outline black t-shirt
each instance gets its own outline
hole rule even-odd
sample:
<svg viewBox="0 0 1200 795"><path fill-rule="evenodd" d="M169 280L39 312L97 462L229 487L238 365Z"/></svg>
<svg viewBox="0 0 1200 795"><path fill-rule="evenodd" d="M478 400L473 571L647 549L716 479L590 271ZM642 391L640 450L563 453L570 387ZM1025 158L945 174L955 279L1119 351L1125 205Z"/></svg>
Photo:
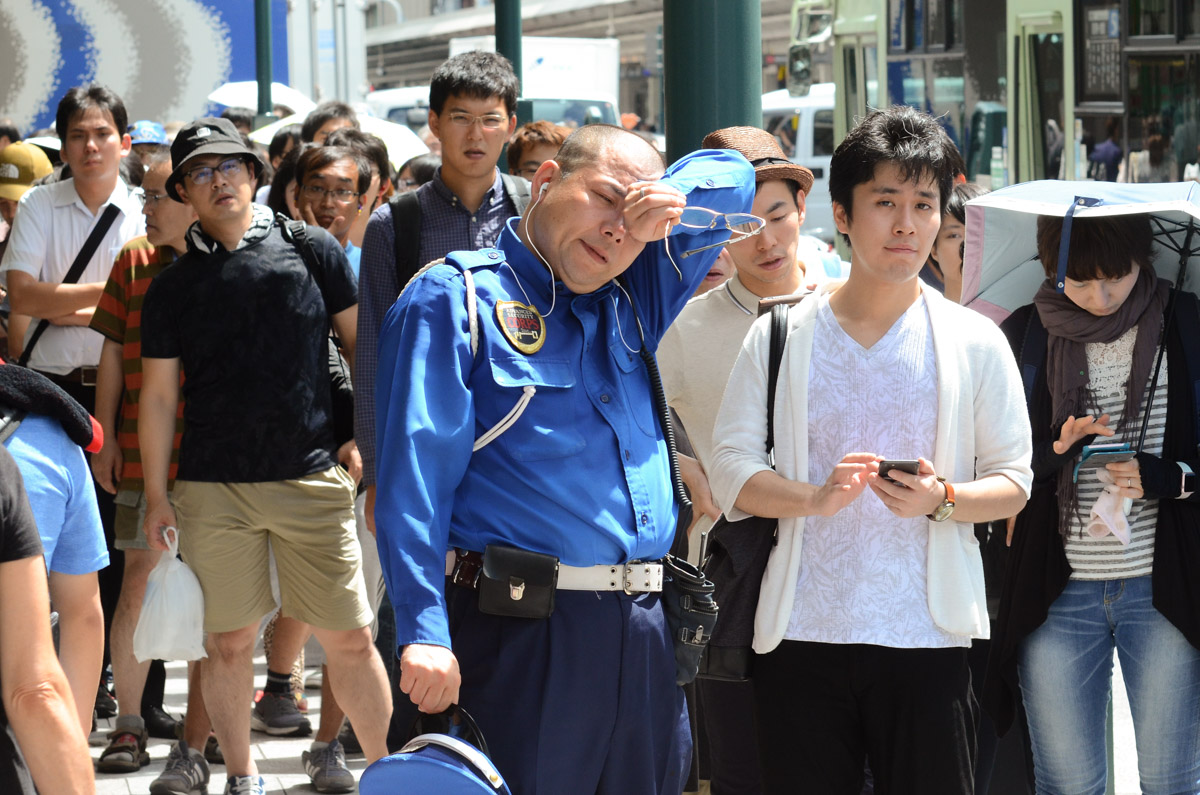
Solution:
<svg viewBox="0 0 1200 795"><path fill-rule="evenodd" d="M306 227L320 271L311 274L295 244L283 238L278 224L265 237L233 252L222 250L210 254L192 248L152 281L141 312L142 354L148 358L180 358L184 373L185 427L179 455L178 479L229 483L274 481L298 478L334 466L335 456L327 349L328 317L357 304L357 283L341 246L324 229Z"/></svg>
<svg viewBox="0 0 1200 795"><path fill-rule="evenodd" d="M7 449L0 445L0 563L42 556L43 552L40 539L28 498L24 490L22 477L15 461ZM3 703L0 700L0 793L35 793L33 783L8 722Z"/></svg>

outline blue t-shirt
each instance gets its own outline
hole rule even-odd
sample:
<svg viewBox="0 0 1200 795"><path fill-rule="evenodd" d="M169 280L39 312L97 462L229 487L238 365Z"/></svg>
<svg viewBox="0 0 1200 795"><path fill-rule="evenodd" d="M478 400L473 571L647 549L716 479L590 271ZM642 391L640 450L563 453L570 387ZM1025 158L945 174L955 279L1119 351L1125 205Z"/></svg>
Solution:
<svg viewBox="0 0 1200 795"><path fill-rule="evenodd" d="M356 246L348 240L345 246L345 250L348 260L357 280L359 276L361 256L362 251L360 247Z"/></svg>
<svg viewBox="0 0 1200 795"><path fill-rule="evenodd" d="M44 416L31 414L26 417L4 444L19 465L38 529L48 570L69 575L89 574L105 567L110 563L98 509L92 477L82 449L71 440L56 420Z"/></svg>

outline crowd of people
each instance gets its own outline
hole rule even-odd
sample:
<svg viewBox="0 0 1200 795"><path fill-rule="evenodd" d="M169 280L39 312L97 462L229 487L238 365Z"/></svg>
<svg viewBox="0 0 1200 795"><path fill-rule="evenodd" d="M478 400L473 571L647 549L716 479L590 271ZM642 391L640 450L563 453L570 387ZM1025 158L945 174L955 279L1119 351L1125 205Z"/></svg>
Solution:
<svg viewBox="0 0 1200 795"><path fill-rule="evenodd" d="M299 762L319 792L354 791L347 752L375 761L400 748L419 715L469 709L513 793L683 793L706 781L711 793L987 793L999 735L1013 727L1023 752L1020 785L1043 794L1104 792L1104 719L1116 649L1128 684L1144 792L1200 792L1200 638L1190 564L1196 556L1197 397L1187 328L1200 328L1200 305L1155 276L1148 217L1038 221L1037 249L1047 283L1001 326L961 305L967 202L980 196L948 135L931 116L903 106L868 113L837 148L828 173L836 226L852 254L849 263L802 233L813 173L785 157L775 137L756 126L717 129L669 168L651 140L615 125L516 124L517 78L503 56L473 51L446 60L431 77L428 128L438 151L397 165L346 104L328 101L263 147L251 142L244 112L168 125L128 119L122 99L100 84L69 89L56 110L60 163L0 125L0 281L8 302L6 363L0 376L0 790L88 793L99 774L132 774L149 763L148 737L174 740L152 795L204 793L222 765L227 795L265 793L250 747L251 731L306 737L303 646L314 636L324 650L319 726ZM668 553L698 561L718 519L774 519L775 535L751 604L753 672L733 682L678 673L676 645L692 642L670 622L677 575ZM149 579L171 534L203 590L206 658L189 663L187 715L179 725L162 709L163 663L139 658L133 641ZM1080 470L1086 444L1134 439L1146 415L1148 432L1136 456ZM93 770L86 742L98 716L116 718ZM256 701L251 658L261 634L268 668Z"/></svg>

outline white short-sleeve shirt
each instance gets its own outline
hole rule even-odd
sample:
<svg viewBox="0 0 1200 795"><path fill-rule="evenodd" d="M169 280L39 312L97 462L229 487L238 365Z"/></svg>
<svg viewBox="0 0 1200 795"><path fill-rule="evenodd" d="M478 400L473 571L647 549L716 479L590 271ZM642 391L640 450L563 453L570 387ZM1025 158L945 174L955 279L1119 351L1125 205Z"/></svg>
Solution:
<svg viewBox="0 0 1200 795"><path fill-rule="evenodd" d="M104 205L94 215L85 205L75 189L73 178L31 189L20 200L0 269L0 285L7 287L7 274L14 270L27 273L42 282L61 282L107 205L116 204L121 210L79 278L77 283L106 282L116 257L125 243L145 233L144 219L136 193L120 180ZM84 326L60 326L50 325L37 343L29 363L33 369L65 375L78 367L98 365L103 339L102 335ZM36 319L28 328L26 343L37 324Z"/></svg>

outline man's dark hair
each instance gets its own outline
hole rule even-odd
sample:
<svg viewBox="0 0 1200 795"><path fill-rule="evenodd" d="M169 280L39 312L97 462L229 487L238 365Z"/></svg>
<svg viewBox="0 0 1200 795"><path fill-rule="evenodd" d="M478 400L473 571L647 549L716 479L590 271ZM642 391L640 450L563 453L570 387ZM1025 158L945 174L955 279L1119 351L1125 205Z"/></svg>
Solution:
<svg viewBox="0 0 1200 795"><path fill-rule="evenodd" d="M558 125L546 120L540 120L524 124L516 131L508 146L507 155L508 170L510 174L518 174L521 166L522 159L527 148L545 145L560 147L571 132L570 128Z"/></svg>
<svg viewBox="0 0 1200 795"><path fill-rule="evenodd" d="M440 115L449 96L459 96L484 100L496 96L504 102L508 117L514 115L519 91L519 82L508 59L499 53L479 51L469 51L450 58L437 67L432 77L430 85L429 106L434 113Z"/></svg>
<svg viewBox="0 0 1200 795"><path fill-rule="evenodd" d="M268 147L268 160L272 161L276 158L282 156L284 152L289 149L289 140L293 148L301 143L301 124L288 124L276 130Z"/></svg>
<svg viewBox="0 0 1200 795"><path fill-rule="evenodd" d="M416 188L432 180L441 164L441 157L433 153L426 153L411 158L402 165L397 174L402 174L405 169L409 170Z"/></svg>
<svg viewBox="0 0 1200 795"><path fill-rule="evenodd" d="M21 136L19 130L11 119L5 118L0 120L0 137L7 137L10 142L16 142L21 140Z"/></svg>
<svg viewBox="0 0 1200 795"><path fill-rule="evenodd" d="M943 215L949 214L960 223L965 224L966 203L971 200L987 194L989 190L975 183L966 182L955 184L946 205Z"/></svg>
<svg viewBox="0 0 1200 795"><path fill-rule="evenodd" d="M332 100L319 104L305 119L301 127L300 137L302 142L307 143L314 141L316 133L329 121L337 119L344 119L349 121L354 128L358 126L357 115L352 107L343 102Z"/></svg>
<svg viewBox="0 0 1200 795"><path fill-rule="evenodd" d="M118 166L120 177L128 186L136 188L141 186L145 172L145 168L140 154L135 150L131 149L130 153L119 161Z"/></svg>
<svg viewBox="0 0 1200 795"><path fill-rule="evenodd" d="M168 174L171 170L172 162L169 147L157 145L143 145L138 147L137 156L140 160L144 171L149 171L149 170L165 163L167 167Z"/></svg>
<svg viewBox="0 0 1200 795"><path fill-rule="evenodd" d="M326 146L307 147L296 163L295 176L298 185L302 187L306 183L308 176L340 161L349 160L355 165L358 175L356 190L360 194L366 193L370 186L372 174L370 161L363 155L350 147Z"/></svg>
<svg viewBox="0 0 1200 795"><path fill-rule="evenodd" d="M893 106L887 109L872 111L853 128L835 151L831 161L829 181L831 200L844 208L848 219L852 218L853 190L858 186L874 179L877 166L886 163L896 164L904 181L922 181L932 178L938 187L940 199L939 212L943 213L962 159L946 132L932 116L908 106Z"/></svg>
<svg viewBox="0 0 1200 795"><path fill-rule="evenodd" d="M1133 262L1144 268L1153 268L1153 232L1150 217L1146 213L1098 217L1074 217L1069 245L1066 277L1074 281L1123 278L1131 272ZM1037 223L1037 252L1047 278L1055 278L1057 274L1059 250L1062 236L1063 218L1055 216L1040 216Z"/></svg>
<svg viewBox="0 0 1200 795"><path fill-rule="evenodd" d="M58 137L65 142L71 121L79 114L91 109L97 109L109 114L119 135L123 135L128 127L127 111L121 98L109 88L100 84L94 83L84 86L77 86L68 90L58 105L56 112L55 127Z"/></svg>
<svg viewBox="0 0 1200 795"><path fill-rule="evenodd" d="M605 147L618 140L625 140L624 136L636 141L645 148L646 155L645 166L653 164L660 170L666 167L661 155L654 146L640 136L621 127L608 124L592 124L576 129L563 143L554 159L561 169L561 177L565 178L581 167L594 164Z"/></svg>
<svg viewBox="0 0 1200 795"><path fill-rule="evenodd" d="M228 107L221 113L220 118L227 119L236 127L244 127L250 130L254 130L255 118L255 112L249 108L243 107Z"/></svg>
<svg viewBox="0 0 1200 795"><path fill-rule="evenodd" d="M392 170L385 143L377 136L352 127L346 127L336 130L327 137L325 142L325 146L348 148L367 158L368 162L374 165L382 180L392 178Z"/></svg>

